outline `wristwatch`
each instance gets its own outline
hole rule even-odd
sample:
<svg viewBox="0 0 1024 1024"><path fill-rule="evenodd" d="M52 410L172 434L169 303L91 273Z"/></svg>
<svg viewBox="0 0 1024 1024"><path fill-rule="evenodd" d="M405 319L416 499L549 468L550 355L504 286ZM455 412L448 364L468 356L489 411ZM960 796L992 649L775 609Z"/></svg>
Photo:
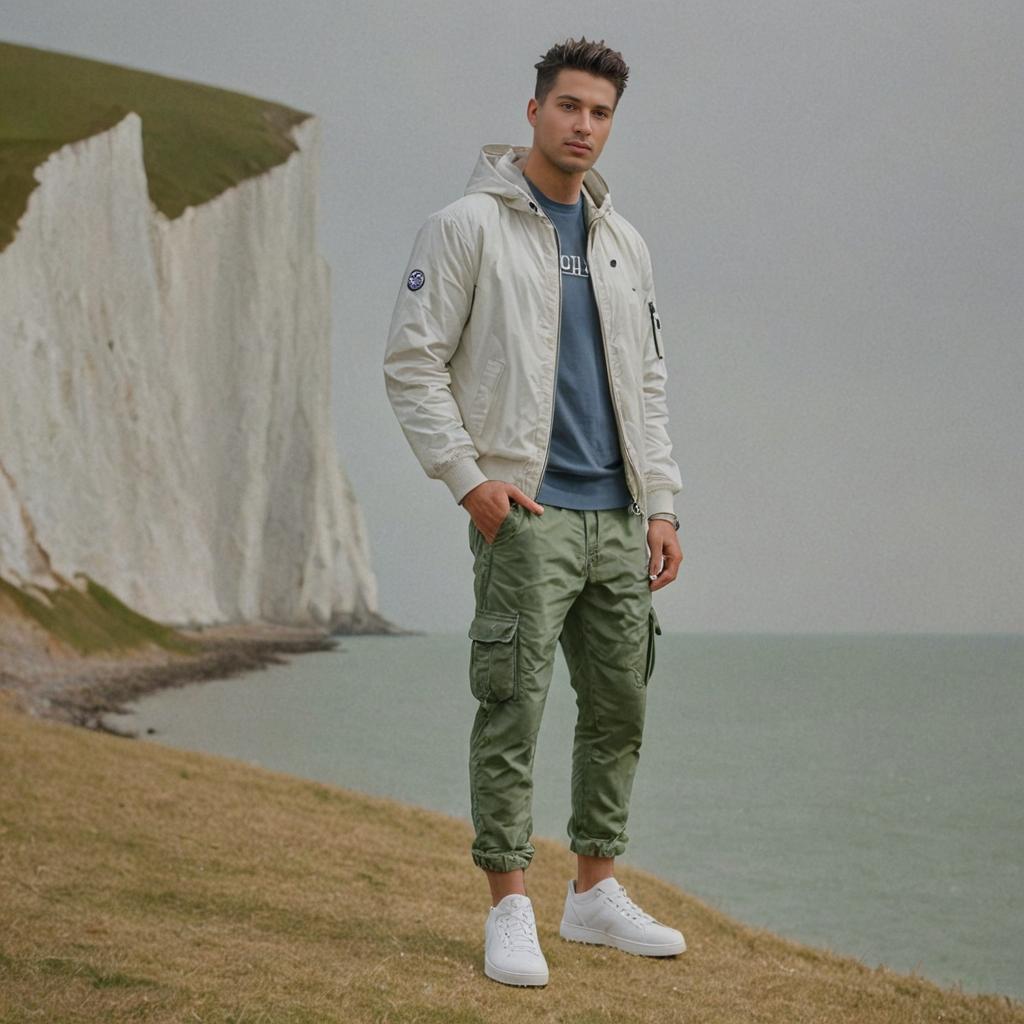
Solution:
<svg viewBox="0 0 1024 1024"><path fill-rule="evenodd" d="M678 517L673 513L660 512L649 515L647 520L662 519L670 521L678 532L680 525Z"/></svg>

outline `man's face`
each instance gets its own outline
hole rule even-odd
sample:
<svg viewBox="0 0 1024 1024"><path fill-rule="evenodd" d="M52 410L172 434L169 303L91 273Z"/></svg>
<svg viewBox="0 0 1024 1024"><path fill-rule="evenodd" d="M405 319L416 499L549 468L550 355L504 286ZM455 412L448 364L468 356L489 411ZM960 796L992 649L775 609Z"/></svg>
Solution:
<svg viewBox="0 0 1024 1024"><path fill-rule="evenodd" d="M608 79L575 69L562 69L542 105L534 99L529 100L527 116L534 128L533 147L552 165L567 174L578 174L588 171L597 160L610 133L614 109L617 99L615 87Z"/></svg>

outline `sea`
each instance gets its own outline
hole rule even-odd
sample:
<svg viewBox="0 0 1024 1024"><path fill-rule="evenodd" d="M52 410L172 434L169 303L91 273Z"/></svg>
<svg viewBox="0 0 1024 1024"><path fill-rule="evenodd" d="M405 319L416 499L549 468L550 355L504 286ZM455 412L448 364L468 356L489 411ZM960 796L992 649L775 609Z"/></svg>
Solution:
<svg viewBox="0 0 1024 1024"><path fill-rule="evenodd" d="M927 977L946 987L1024 998L1024 635L711 634L665 633L657 638L656 666L649 684L645 733L632 795L623 862L653 872L744 923L860 960ZM476 705L468 686L468 639L461 634L341 637L338 649L295 656L288 663L230 679L192 684L151 694L108 723L137 731L142 741L220 754L291 774L410 802L469 820L468 741ZM559 649L538 742L534 771L534 834L568 843L570 762L576 707L566 665Z"/></svg>

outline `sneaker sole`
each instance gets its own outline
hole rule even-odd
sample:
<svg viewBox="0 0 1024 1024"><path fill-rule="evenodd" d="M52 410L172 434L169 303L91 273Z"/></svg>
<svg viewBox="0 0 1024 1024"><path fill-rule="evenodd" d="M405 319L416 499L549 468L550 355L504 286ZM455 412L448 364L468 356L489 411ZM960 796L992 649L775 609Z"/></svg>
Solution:
<svg viewBox="0 0 1024 1024"><path fill-rule="evenodd" d="M513 972L506 971L493 965L485 956L484 963L484 974L493 980L509 985L522 986L543 986L548 984L549 980L548 971L541 974L535 973Z"/></svg>
<svg viewBox="0 0 1024 1024"><path fill-rule="evenodd" d="M680 954L686 950L685 939L677 943L648 944L620 938L599 930L590 929L563 921L560 926L559 933L561 937L569 941L610 946L631 954L647 956L668 956Z"/></svg>

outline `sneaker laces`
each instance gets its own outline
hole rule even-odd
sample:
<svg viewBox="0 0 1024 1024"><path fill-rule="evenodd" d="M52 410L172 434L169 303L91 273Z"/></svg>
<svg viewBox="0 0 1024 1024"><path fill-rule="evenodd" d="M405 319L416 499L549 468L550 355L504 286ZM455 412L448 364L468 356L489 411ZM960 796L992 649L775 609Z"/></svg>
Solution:
<svg viewBox="0 0 1024 1024"><path fill-rule="evenodd" d="M658 923L654 917L640 908L627 894L625 888L620 884L617 893L613 896L609 895L608 898L616 909L626 916L634 919L640 923Z"/></svg>
<svg viewBox="0 0 1024 1024"><path fill-rule="evenodd" d="M524 905L507 911L499 917L499 923L503 924L502 933L512 952L526 952L540 954L534 922L529 905Z"/></svg>

